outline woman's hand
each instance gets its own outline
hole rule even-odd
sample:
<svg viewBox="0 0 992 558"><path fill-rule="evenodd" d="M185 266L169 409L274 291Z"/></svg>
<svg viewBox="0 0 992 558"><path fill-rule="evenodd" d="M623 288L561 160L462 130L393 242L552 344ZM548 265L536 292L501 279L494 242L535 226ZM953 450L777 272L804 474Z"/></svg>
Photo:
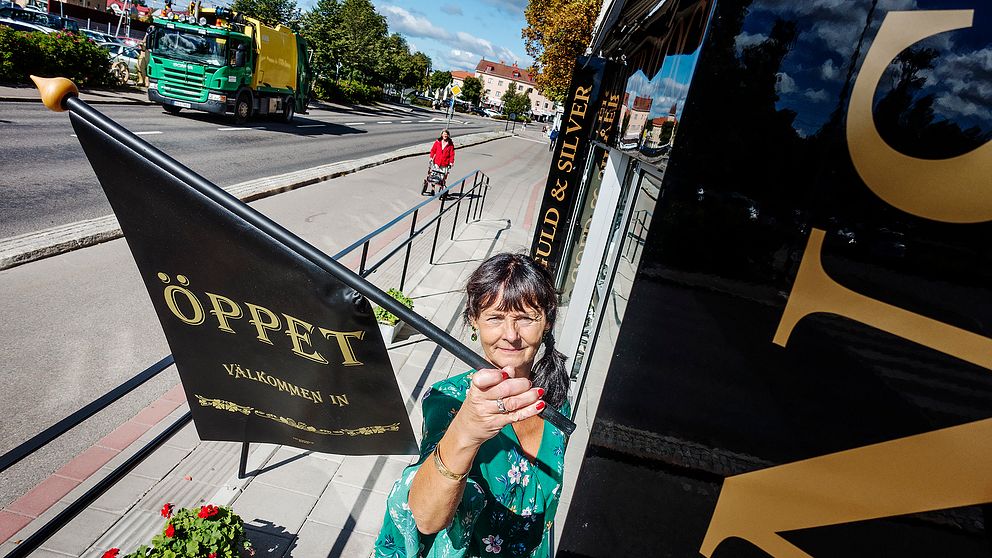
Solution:
<svg viewBox="0 0 992 558"><path fill-rule="evenodd" d="M539 413L546 404L541 399L545 390L532 387L531 381L525 378L510 378L508 372L497 369L484 369L473 374L469 391L463 404L453 420L448 433L456 437L455 443L464 448L481 446L481 444L497 435L502 428L508 424L526 419Z"/></svg>

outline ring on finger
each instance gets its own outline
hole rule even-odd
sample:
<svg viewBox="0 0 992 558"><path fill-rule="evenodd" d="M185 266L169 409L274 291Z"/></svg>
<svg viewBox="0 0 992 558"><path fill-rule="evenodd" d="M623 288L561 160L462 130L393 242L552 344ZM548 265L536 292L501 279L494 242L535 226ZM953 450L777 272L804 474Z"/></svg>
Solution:
<svg viewBox="0 0 992 558"><path fill-rule="evenodd" d="M495 401L499 412L502 414L506 414L509 412L508 411L505 406L503 399L496 399Z"/></svg>

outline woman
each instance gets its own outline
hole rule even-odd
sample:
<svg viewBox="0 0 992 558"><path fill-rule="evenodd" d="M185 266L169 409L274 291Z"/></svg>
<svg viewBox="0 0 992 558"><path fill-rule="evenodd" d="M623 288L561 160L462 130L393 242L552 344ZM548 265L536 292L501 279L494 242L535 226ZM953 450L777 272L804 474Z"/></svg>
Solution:
<svg viewBox="0 0 992 558"><path fill-rule="evenodd" d="M429 157L433 165L442 169L445 177L453 164L455 150L449 133L446 128L437 139L432 146ZM430 175L431 171L429 168L428 177L424 182L421 195L434 195L434 182L430 181ZM443 188L444 181L442 180L440 183ZM428 193L428 187L430 187L430 193Z"/></svg>
<svg viewBox="0 0 992 558"><path fill-rule="evenodd" d="M563 355L555 350L552 334L558 302L550 272L527 256L501 253L484 261L468 280L465 316L489 361L498 368L465 373L434 384L423 399L424 428L419 461L405 470L388 497L386 516L372 555L395 557L550 556L550 530L560 498L566 438L562 433L539 417L546 404L569 416L568 381ZM535 359L542 343L545 351L540 359Z"/></svg>

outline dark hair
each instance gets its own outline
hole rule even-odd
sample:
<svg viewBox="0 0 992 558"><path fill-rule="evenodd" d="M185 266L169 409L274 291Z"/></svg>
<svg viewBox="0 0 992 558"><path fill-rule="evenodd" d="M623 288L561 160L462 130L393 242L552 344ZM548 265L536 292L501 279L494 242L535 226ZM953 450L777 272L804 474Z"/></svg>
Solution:
<svg viewBox="0 0 992 558"><path fill-rule="evenodd" d="M560 407L568 395L569 381L565 367L565 355L555 349L555 342L552 332L556 320L558 307L558 296L554 286L554 279L547 269L528 256L520 254L500 253L488 258L472 273L466 285L467 301L463 316L466 322L478 318L483 310L499 300L500 304L497 309L501 311L524 311L532 308L542 310L547 321L547 328L543 340L545 347L543 355L535 362L532 372L532 384L545 390L544 400L555 408Z"/></svg>
<svg viewBox="0 0 992 558"><path fill-rule="evenodd" d="M449 136L448 140L449 142L452 146L452 148L454 144L449 130L445 129L443 129L439 135L437 139L438 143L443 141L443 136L444 132L448 132Z"/></svg>

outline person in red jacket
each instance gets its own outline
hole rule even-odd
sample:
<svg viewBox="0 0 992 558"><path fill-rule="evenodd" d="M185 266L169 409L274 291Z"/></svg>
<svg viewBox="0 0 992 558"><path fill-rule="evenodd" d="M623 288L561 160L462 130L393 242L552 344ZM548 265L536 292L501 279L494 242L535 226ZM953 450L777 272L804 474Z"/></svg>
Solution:
<svg viewBox="0 0 992 558"><path fill-rule="evenodd" d="M434 143L431 149L429 157L431 161L432 165L427 178L424 182L421 195L434 195L434 186L436 184L443 188L446 177L454 161L454 157L455 149L448 130L445 129ZM433 168L438 166L439 170ZM443 175L437 173L443 173Z"/></svg>
<svg viewBox="0 0 992 558"><path fill-rule="evenodd" d="M430 152L430 158L433 163L440 167L450 168L453 165L455 152L454 146L449 134L448 130L445 129L434 143Z"/></svg>

